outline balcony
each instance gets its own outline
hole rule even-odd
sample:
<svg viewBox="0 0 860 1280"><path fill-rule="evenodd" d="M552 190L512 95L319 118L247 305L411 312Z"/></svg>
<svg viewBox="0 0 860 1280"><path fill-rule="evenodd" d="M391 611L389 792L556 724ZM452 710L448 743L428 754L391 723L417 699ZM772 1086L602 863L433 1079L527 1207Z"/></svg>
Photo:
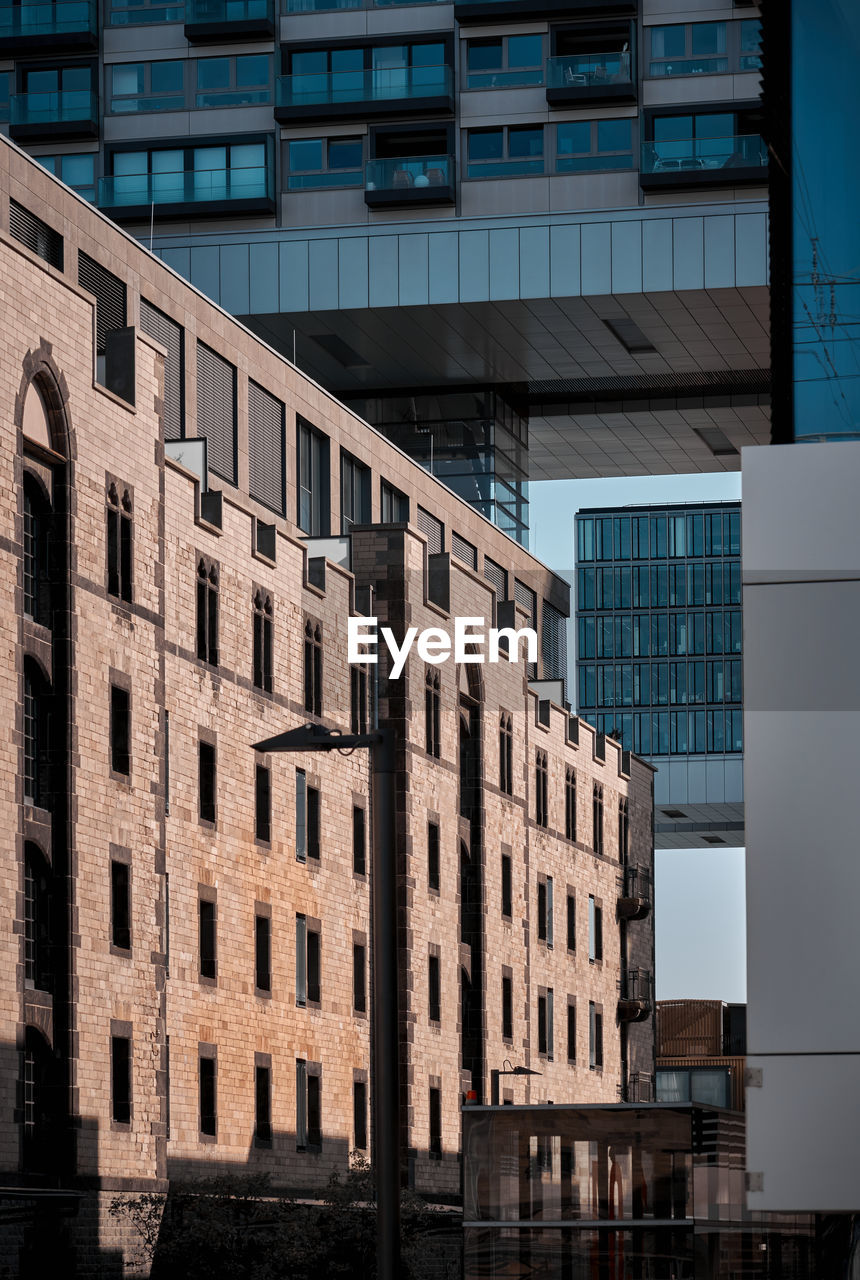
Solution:
<svg viewBox="0 0 860 1280"><path fill-rule="evenodd" d="M651 877L649 872L640 867L628 867L619 879L618 886L617 914L619 919L628 920L638 920L647 917L651 909L652 896Z"/></svg>
<svg viewBox="0 0 860 1280"><path fill-rule="evenodd" d="M619 983L618 1019L622 1022L637 1022L645 1020L651 1013L653 994L652 974L648 969L629 969L622 977Z"/></svg>
<svg viewBox="0 0 860 1280"><path fill-rule="evenodd" d="M98 25L94 0L57 0L53 3L27 3L19 5L4 3L0 8L0 50L10 53L23 52L44 48L57 52L68 49L87 50L98 48Z"/></svg>
<svg viewBox="0 0 860 1280"><path fill-rule="evenodd" d="M569 106L633 102L637 98L632 72L630 51L604 53L570 54L549 58L547 62L546 100L550 106Z"/></svg>
<svg viewBox="0 0 860 1280"><path fill-rule="evenodd" d="M151 213L160 220L246 213L265 214L275 212L273 168L270 164L231 169L180 171L170 173L140 174L106 177L99 180L98 207L117 222L149 220Z"/></svg>
<svg viewBox="0 0 860 1280"><path fill-rule="evenodd" d="M453 204L455 200L454 179L454 156L432 156L368 160L365 172L365 202L369 208L382 208L394 206L431 205Z"/></svg>
<svg viewBox="0 0 860 1280"><path fill-rule="evenodd" d="M10 136L16 140L27 141L98 137L98 102L95 93L85 90L68 91L38 92L14 94L10 100Z"/></svg>
<svg viewBox="0 0 860 1280"><path fill-rule="evenodd" d="M234 40L273 39L275 32L274 7L273 0L187 0L186 7L184 32L187 39L195 43L228 43Z"/></svg>
<svg viewBox="0 0 860 1280"><path fill-rule="evenodd" d="M530 20L551 19L563 15L570 18L625 16L635 16L637 8L636 0L454 0L454 16L458 22L504 22L519 17Z"/></svg>
<svg viewBox="0 0 860 1280"><path fill-rule="evenodd" d="M383 68L286 76L277 78L275 116L279 122L286 123L309 119L315 122L391 114L452 113L454 109L452 68L446 65Z"/></svg>
<svg viewBox="0 0 860 1280"><path fill-rule="evenodd" d="M748 134L729 137L650 141L642 144L640 186L645 191L722 185L757 184L766 183L768 170L768 148L759 134Z"/></svg>

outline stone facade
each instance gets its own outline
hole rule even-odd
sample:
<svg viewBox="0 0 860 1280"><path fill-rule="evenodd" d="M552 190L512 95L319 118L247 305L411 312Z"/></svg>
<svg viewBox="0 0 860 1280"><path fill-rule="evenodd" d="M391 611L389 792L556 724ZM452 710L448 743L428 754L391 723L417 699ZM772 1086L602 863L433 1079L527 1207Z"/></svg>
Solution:
<svg viewBox="0 0 860 1280"><path fill-rule="evenodd" d="M394 627L450 627L457 614L528 624L514 589L566 611L565 583L7 142L0 143L0 293L5 321L0 376L4 413L0 525L5 724L0 818L9 837L2 871L0 1144L4 1183L28 1204L0 1262L16 1273L20 1256L35 1265L45 1213L63 1216L64 1274L108 1274L119 1253L133 1267L133 1247L106 1212L113 1197L168 1189L170 1179L229 1171L268 1172L281 1190L311 1192L368 1143L355 1104L370 1100L370 839L368 753L259 756L251 744L308 719L348 733L355 709L346 650L347 617L369 611ZM398 732L397 851L404 1180L430 1196L457 1197L460 1106L469 1093L488 1101L492 1072L508 1061L541 1074L502 1078L502 1097L525 1102L615 1102L638 1073L654 1073L649 1001L618 1001L627 970L653 970L652 919L618 921L625 862L652 871L651 770L554 704L523 663L427 667L413 650L400 680L369 667L370 702ZM192 344L199 339L236 369L236 483L217 480L210 437L210 491L163 440L170 353L138 325L141 298L183 326L185 438L204 433ZM353 526L344 542L305 540L295 520L301 499L295 448L297 415L328 439L331 529L341 528L340 450L368 469L370 522ZM278 513L249 496L248 378L285 406L285 502ZM135 378L112 391L96 350L104 304L78 283L79 250L123 283ZM269 609L272 678L260 676L254 614ZM406 498L408 519L382 525L381 482ZM10 224L10 199L41 222L27 244ZM594 850L594 785L603 790L603 852ZM602 949L589 934L589 898L602 913ZM502 724L512 743L505 786L499 769ZM438 829L438 878L428 862L428 824ZM364 812L366 864L356 854L356 809ZM576 791L575 830L565 806L568 771ZM618 832L621 803L630 817L626 855ZM45 252L49 230L62 238L62 258ZM28 1187L58 1191L37 1210ZM594 1012L602 1014L602 1055L594 1050ZM319 706L307 675L320 659ZM506 1029L502 979L510 980L510 1027ZM539 755L545 762L546 804L538 796ZM552 991L552 1030L538 1007ZM547 877L554 886L549 937Z"/></svg>

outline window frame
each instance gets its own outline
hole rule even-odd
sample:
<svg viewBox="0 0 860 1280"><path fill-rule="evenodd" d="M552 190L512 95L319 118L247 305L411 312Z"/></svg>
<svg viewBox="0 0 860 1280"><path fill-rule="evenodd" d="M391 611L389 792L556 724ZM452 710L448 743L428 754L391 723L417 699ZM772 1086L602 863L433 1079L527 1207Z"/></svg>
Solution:
<svg viewBox="0 0 860 1280"><path fill-rule="evenodd" d="M465 161L465 171L464 176L466 180L499 180L546 175L547 150L545 126L528 124L514 125L503 125L464 129L463 150ZM510 155L511 134L533 132L539 129L542 135L542 148L539 156L519 157ZM478 135L486 135L498 132L502 133L502 152L500 156L473 160L471 156L471 138ZM513 167L517 161L539 161L541 167L521 168ZM501 168L501 172L489 172L491 166ZM487 172L481 172L486 166Z"/></svg>

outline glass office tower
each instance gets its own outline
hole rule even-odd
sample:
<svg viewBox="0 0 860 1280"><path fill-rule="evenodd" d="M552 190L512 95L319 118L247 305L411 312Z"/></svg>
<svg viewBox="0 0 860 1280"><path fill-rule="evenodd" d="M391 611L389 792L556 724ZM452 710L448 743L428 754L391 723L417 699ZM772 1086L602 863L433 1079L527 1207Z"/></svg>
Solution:
<svg viewBox="0 0 860 1280"><path fill-rule="evenodd" d="M742 692L741 530L740 502L690 505L586 509L577 514L577 712L601 732L620 737L624 747L652 761L659 768L655 784L657 847L743 843L742 781L743 723Z"/></svg>

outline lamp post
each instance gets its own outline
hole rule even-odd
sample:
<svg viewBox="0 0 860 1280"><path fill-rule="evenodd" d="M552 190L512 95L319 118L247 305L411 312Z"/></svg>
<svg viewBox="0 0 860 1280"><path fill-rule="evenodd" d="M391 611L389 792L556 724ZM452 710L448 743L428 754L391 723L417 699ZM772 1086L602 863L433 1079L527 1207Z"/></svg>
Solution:
<svg viewBox="0 0 860 1280"><path fill-rule="evenodd" d="M372 1035L373 1162L376 1176L377 1204L377 1280L398 1280L400 1251L400 1086L397 1010L396 872L394 848L394 730L382 727L362 734L343 734L308 723L255 744L254 750L265 753L371 749L372 859L372 948L373 970L371 1021Z"/></svg>
<svg viewBox="0 0 860 1280"><path fill-rule="evenodd" d="M499 1106L499 1078L503 1075L526 1076L537 1076L542 1074L528 1067L520 1066L513 1067L508 1060L504 1060L502 1069L491 1069L491 1105Z"/></svg>

